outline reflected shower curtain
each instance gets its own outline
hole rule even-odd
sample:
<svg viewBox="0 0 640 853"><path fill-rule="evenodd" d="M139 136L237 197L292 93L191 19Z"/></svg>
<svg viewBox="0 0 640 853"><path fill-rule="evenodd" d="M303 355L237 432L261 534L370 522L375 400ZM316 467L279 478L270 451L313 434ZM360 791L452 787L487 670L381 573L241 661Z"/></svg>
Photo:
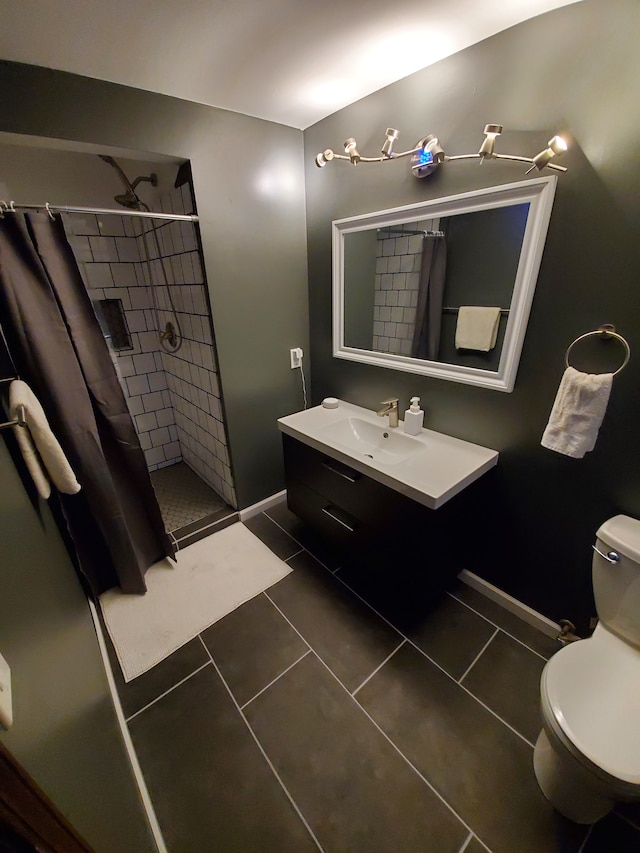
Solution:
<svg viewBox="0 0 640 853"><path fill-rule="evenodd" d="M443 234L425 234L423 241L416 316L411 355L419 359L437 360L439 350L442 308L446 271L446 239Z"/></svg>
<svg viewBox="0 0 640 853"><path fill-rule="evenodd" d="M23 214L15 213L0 218L0 321L14 362L21 378L29 384L40 401L53 430L73 468L82 488L78 495L59 495L60 504L82 571L96 595L117 585L126 593L145 593L144 572L155 562L175 553L164 526L135 428L104 339L59 216L51 217L46 213Z"/></svg>

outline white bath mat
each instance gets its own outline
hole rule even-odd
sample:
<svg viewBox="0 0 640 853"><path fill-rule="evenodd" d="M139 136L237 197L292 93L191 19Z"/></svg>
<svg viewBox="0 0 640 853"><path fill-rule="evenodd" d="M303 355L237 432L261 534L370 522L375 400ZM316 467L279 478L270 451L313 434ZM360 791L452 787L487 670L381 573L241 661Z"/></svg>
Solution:
<svg viewBox="0 0 640 853"><path fill-rule="evenodd" d="M124 594L119 590L109 590L99 597L106 625L127 682L144 673L209 626L290 573L291 569L241 523L236 523L178 551L177 565L166 559L151 567L146 574L147 592L144 596Z"/></svg>

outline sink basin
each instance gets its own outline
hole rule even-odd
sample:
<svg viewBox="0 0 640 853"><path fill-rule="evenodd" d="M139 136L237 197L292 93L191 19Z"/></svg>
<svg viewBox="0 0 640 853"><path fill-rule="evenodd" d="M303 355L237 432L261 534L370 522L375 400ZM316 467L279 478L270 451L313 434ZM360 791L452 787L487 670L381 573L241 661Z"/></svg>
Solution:
<svg viewBox="0 0 640 853"><path fill-rule="evenodd" d="M413 455L423 452L425 448L423 443L393 429L389 428L383 421L379 424L356 417L346 417L325 428L323 434L327 440L333 440L358 457L388 464L397 464L404 461Z"/></svg>
<svg viewBox="0 0 640 853"><path fill-rule="evenodd" d="M398 428L390 429L387 422L371 411L340 399L336 408L315 407L278 419L278 426L281 432L292 437L432 509L437 509L495 465L499 454L494 450L428 429L422 429L417 436L404 434L402 421Z"/></svg>

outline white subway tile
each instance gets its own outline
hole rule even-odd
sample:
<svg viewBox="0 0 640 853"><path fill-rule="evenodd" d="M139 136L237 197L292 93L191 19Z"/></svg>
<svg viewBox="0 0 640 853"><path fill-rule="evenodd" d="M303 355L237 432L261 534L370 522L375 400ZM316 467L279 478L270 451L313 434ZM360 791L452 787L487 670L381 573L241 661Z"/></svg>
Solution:
<svg viewBox="0 0 640 853"><path fill-rule="evenodd" d="M65 222L68 221L72 224L73 230L76 235L99 235L99 230L96 218L96 216L92 214L74 214L69 216L65 215Z"/></svg>
<svg viewBox="0 0 640 853"><path fill-rule="evenodd" d="M140 255L136 238L124 237L116 237L115 239L118 256L118 260L126 262L140 262Z"/></svg>
<svg viewBox="0 0 640 853"><path fill-rule="evenodd" d="M149 433L151 440L153 446L158 446L169 443L170 437L168 428L164 427L157 429L153 430Z"/></svg>
<svg viewBox="0 0 640 853"><path fill-rule="evenodd" d="M103 236L123 236L125 232L124 230L123 217L118 215L99 215L97 219L100 233Z"/></svg>
<svg viewBox="0 0 640 853"><path fill-rule="evenodd" d="M157 464L165 461L165 455L162 447L153 447L150 449L145 451L145 458L148 465Z"/></svg>
<svg viewBox="0 0 640 853"><path fill-rule="evenodd" d="M120 371L123 378L126 378L135 375L136 371L134 365L132 356L128 355L118 355L117 358Z"/></svg>
<svg viewBox="0 0 640 853"><path fill-rule="evenodd" d="M142 414L135 417L136 427L139 432L146 432L157 428L157 422L155 414L156 413L151 412Z"/></svg>
<svg viewBox="0 0 640 853"><path fill-rule="evenodd" d="M140 444L143 450L147 450L151 448L152 444L149 432L144 432L139 434L139 438Z"/></svg>
<svg viewBox="0 0 640 853"><path fill-rule="evenodd" d="M147 332L147 326L144 311L140 310L131 310L127 312L127 323L128 327L131 332Z"/></svg>
<svg viewBox="0 0 640 853"><path fill-rule="evenodd" d="M192 263L190 253L186 252L180 255L180 259L182 267L183 280L188 283L195 281Z"/></svg>
<svg viewBox="0 0 640 853"><path fill-rule="evenodd" d="M168 427L174 425L174 414L172 408L164 408L156 412L157 423L159 427Z"/></svg>
<svg viewBox="0 0 640 853"><path fill-rule="evenodd" d="M164 405L164 401L162 396L162 392L158 391L144 395L143 402L145 412L154 412L166 408Z"/></svg>
<svg viewBox="0 0 640 853"><path fill-rule="evenodd" d="M143 398L142 394L137 396L127 396L126 400L131 415L134 416L139 415L144 413Z"/></svg>
<svg viewBox="0 0 640 853"><path fill-rule="evenodd" d="M140 394L148 394L150 390L146 375L140 376L133 376L126 379L128 394L132 396Z"/></svg>
<svg viewBox="0 0 640 853"><path fill-rule="evenodd" d="M115 285L119 287L136 287L137 283L136 270L135 264L131 263L126 263L119 262L111 264L113 278Z"/></svg>
<svg viewBox="0 0 640 853"><path fill-rule="evenodd" d="M149 373L148 375L149 383L151 391L162 391L167 389L167 378L164 371Z"/></svg>
<svg viewBox="0 0 640 853"><path fill-rule="evenodd" d="M132 360L135 368L135 372L138 374L155 372L155 361L153 353L145 353L143 354L133 356Z"/></svg>
<svg viewBox="0 0 640 853"><path fill-rule="evenodd" d="M89 288L109 288L114 286L114 283L109 263L86 263L85 268Z"/></svg>
<svg viewBox="0 0 640 853"><path fill-rule="evenodd" d="M90 236L89 240L94 261L99 262L108 262L113 261L117 262L119 258L116 249L115 238L110 237Z"/></svg>

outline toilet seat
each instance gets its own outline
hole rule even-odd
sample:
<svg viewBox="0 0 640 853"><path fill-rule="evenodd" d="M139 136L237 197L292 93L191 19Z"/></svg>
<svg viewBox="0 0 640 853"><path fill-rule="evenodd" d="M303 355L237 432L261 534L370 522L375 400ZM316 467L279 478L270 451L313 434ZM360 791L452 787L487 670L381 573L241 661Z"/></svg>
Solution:
<svg viewBox="0 0 640 853"><path fill-rule="evenodd" d="M541 681L543 704L554 717L548 722L574 755L594 769L627 787L640 785L640 650L623 641L599 624L592 638L570 644L552 657L545 667Z"/></svg>

